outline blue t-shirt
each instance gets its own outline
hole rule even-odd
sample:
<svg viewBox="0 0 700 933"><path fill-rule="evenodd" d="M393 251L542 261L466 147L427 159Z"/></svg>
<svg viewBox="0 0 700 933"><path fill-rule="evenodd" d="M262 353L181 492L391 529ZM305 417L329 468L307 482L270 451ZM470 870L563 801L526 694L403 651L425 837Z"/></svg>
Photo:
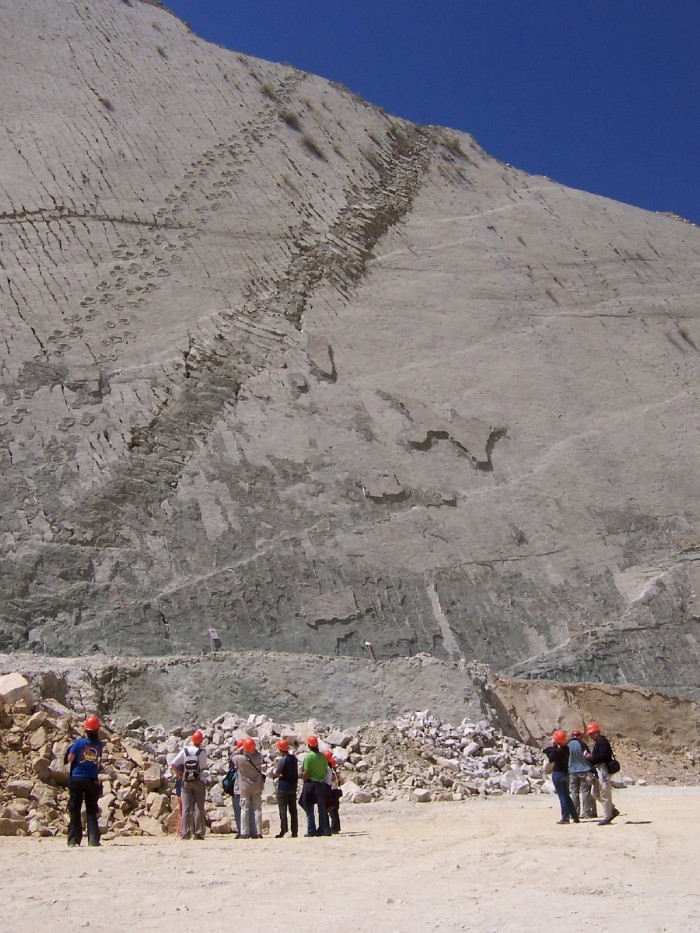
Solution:
<svg viewBox="0 0 700 933"><path fill-rule="evenodd" d="M100 741L92 742L87 738L83 737L76 740L69 749L67 754L73 754L75 757L71 767L70 778L91 779L95 780L98 776L100 760L103 752L103 746Z"/></svg>

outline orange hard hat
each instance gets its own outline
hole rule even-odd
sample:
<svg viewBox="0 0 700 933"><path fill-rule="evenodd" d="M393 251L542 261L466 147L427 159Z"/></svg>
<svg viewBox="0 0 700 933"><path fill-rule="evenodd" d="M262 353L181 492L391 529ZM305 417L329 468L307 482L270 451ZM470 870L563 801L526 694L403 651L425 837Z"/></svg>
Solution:
<svg viewBox="0 0 700 933"><path fill-rule="evenodd" d="M280 739L276 744L277 749L282 752L288 752L290 747L288 741L284 739Z"/></svg>
<svg viewBox="0 0 700 933"><path fill-rule="evenodd" d="M564 745L567 740L567 736L565 731L561 730L557 730L553 732L552 738L560 745Z"/></svg>
<svg viewBox="0 0 700 933"><path fill-rule="evenodd" d="M256 749L256 744L254 738L245 738L242 745L244 752L249 753L253 753Z"/></svg>
<svg viewBox="0 0 700 933"><path fill-rule="evenodd" d="M322 753L328 762L328 763L334 765L335 763L332 751L329 749L325 751Z"/></svg>
<svg viewBox="0 0 700 933"><path fill-rule="evenodd" d="M201 730L196 730L192 736L192 741L195 746L201 745L204 739L204 736Z"/></svg>
<svg viewBox="0 0 700 933"><path fill-rule="evenodd" d="M576 729L571 731L571 736L575 738L580 737L582 734L580 730Z"/></svg>
<svg viewBox="0 0 700 933"><path fill-rule="evenodd" d="M98 731L101 725L99 719L96 715L92 714L85 719L84 724L84 729L87 731Z"/></svg>
<svg viewBox="0 0 700 933"><path fill-rule="evenodd" d="M236 741L236 748L240 749L243 745L245 740L245 738L238 738Z"/></svg>
<svg viewBox="0 0 700 933"><path fill-rule="evenodd" d="M307 746L310 748L318 748L318 738L314 735L308 737L307 742Z"/></svg>
<svg viewBox="0 0 700 933"><path fill-rule="evenodd" d="M599 725L595 722L591 722L586 729L586 735L592 735L596 733L600 733L601 729Z"/></svg>

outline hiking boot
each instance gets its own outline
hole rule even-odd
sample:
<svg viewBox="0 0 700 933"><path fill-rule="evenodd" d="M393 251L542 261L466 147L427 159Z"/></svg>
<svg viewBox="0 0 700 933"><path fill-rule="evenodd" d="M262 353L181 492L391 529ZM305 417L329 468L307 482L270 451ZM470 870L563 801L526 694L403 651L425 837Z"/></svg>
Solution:
<svg viewBox="0 0 700 933"><path fill-rule="evenodd" d="M569 824L569 819L559 819L561 820L557 821L557 825L562 825Z"/></svg>

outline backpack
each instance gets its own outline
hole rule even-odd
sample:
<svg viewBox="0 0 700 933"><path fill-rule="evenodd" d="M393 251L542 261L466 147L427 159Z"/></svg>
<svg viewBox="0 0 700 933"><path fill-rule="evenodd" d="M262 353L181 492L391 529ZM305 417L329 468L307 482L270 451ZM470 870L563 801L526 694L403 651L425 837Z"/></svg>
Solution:
<svg viewBox="0 0 700 933"><path fill-rule="evenodd" d="M202 751L198 747L194 753L186 752L186 756L183 767L183 780L187 782L200 779L200 773L199 756Z"/></svg>
<svg viewBox="0 0 700 933"><path fill-rule="evenodd" d="M230 767L226 774L222 780L222 787L225 794L233 796L234 794L234 787L237 774L237 770L235 765Z"/></svg>

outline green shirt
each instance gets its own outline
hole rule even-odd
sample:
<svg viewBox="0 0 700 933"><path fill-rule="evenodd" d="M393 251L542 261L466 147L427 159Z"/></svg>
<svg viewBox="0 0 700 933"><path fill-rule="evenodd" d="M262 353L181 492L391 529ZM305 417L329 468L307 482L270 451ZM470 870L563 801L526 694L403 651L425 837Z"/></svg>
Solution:
<svg viewBox="0 0 700 933"><path fill-rule="evenodd" d="M322 782L324 781L328 764L327 760L320 752L314 751L309 751L304 757L302 764L302 770L306 772L307 780Z"/></svg>

